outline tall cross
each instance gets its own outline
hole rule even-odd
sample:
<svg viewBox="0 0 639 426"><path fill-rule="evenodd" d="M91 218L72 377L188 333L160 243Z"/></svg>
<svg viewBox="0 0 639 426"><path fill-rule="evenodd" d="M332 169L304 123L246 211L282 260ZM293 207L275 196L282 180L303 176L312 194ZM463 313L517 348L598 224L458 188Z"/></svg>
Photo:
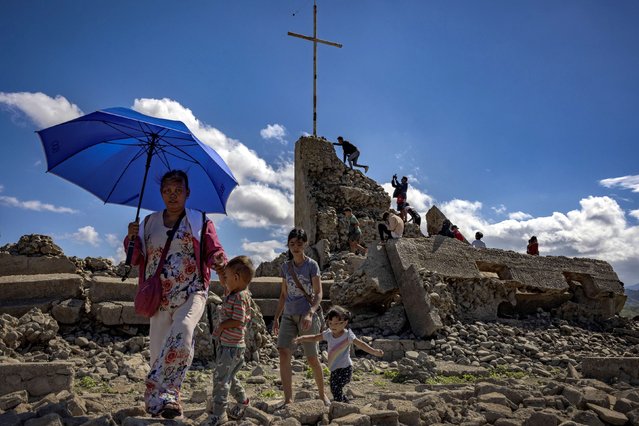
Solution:
<svg viewBox="0 0 639 426"><path fill-rule="evenodd" d="M313 42L313 136L317 137L317 96L316 92L317 82L317 43L320 43L336 47L341 48L341 44L320 39L317 38L317 8L316 1L314 0L313 16L314 20L314 28L313 37L306 36L299 34L288 32L288 35L308 40Z"/></svg>

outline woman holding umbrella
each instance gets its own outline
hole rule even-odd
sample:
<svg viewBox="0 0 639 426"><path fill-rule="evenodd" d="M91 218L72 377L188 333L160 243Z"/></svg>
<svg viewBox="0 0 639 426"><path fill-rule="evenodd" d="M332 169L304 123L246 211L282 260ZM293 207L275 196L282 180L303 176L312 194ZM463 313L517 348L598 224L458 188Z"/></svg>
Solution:
<svg viewBox="0 0 639 426"><path fill-rule="evenodd" d="M145 402L147 413L170 419L182 415L179 399L181 386L194 355L194 330L205 309L211 266L221 272L226 262L226 256L218 240L214 224L198 211L184 208L190 193L188 176L183 170L171 170L161 178L160 189L165 210L148 215L140 225L137 221L129 223L125 248L130 238L135 240L132 263L139 266L139 284L156 273L169 234L176 229L165 256L160 276L162 287L162 296L159 309L150 319L150 370L146 382Z"/></svg>

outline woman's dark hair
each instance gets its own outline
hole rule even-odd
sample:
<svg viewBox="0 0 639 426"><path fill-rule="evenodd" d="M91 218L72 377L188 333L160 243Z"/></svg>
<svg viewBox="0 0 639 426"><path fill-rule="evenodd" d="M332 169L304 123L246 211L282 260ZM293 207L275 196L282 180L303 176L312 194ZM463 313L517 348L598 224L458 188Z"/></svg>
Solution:
<svg viewBox="0 0 639 426"><path fill-rule="evenodd" d="M344 308L337 305L333 305L328 311L325 316L325 321L329 321L333 318L338 318L341 320L345 320L349 322L352 320L352 316L351 312Z"/></svg>
<svg viewBox="0 0 639 426"><path fill-rule="evenodd" d="M169 172L165 173L162 177L160 181L160 188L162 188L166 182L170 181L175 182L180 182L184 183L186 189L189 190L188 176L184 171L180 170L170 170Z"/></svg>
<svg viewBox="0 0 639 426"><path fill-rule="evenodd" d="M288 245L292 239L298 239L304 241L302 242L307 242L308 238L307 234L304 229L300 228L295 228L289 233L287 241L287 247L289 246ZM288 260L292 260L293 256L289 248L288 250Z"/></svg>
<svg viewBox="0 0 639 426"><path fill-rule="evenodd" d="M537 242L537 238L536 236L532 236L529 240L528 242L529 244Z"/></svg>

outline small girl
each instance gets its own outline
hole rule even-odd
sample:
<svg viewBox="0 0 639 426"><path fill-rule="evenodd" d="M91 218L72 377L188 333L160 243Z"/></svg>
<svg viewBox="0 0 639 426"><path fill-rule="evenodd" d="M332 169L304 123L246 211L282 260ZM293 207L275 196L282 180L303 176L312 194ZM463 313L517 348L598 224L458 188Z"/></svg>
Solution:
<svg viewBox="0 0 639 426"><path fill-rule="evenodd" d="M330 378L330 386L334 401L343 402L349 402L343 393L344 386L350 382L352 375L352 361L350 357L350 348L352 344L368 353L380 357L385 353L379 349L375 349L356 337L351 330L347 328L348 324L351 319L351 313L347 310L339 306L333 306L328 312L326 316L328 328L320 334L301 336L294 339L293 343L318 342L324 339L328 344L328 362L331 373Z"/></svg>

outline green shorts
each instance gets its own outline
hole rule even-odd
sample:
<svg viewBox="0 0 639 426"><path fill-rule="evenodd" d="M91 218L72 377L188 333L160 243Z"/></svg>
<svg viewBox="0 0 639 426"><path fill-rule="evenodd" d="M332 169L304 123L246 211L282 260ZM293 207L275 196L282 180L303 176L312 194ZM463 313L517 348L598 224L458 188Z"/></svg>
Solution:
<svg viewBox="0 0 639 426"><path fill-rule="evenodd" d="M283 315L280 322L277 344L277 348L288 348L295 351L295 346L293 343L293 338L304 335L314 335L320 333L320 322L317 314L314 314L311 326L308 330L302 331L301 328L301 323L302 315ZM305 357L314 356L318 356L319 351L317 342L302 343L304 351Z"/></svg>
<svg viewBox="0 0 639 426"><path fill-rule="evenodd" d="M348 234L348 241L351 242L359 242L361 238L361 233L351 233L353 234Z"/></svg>

